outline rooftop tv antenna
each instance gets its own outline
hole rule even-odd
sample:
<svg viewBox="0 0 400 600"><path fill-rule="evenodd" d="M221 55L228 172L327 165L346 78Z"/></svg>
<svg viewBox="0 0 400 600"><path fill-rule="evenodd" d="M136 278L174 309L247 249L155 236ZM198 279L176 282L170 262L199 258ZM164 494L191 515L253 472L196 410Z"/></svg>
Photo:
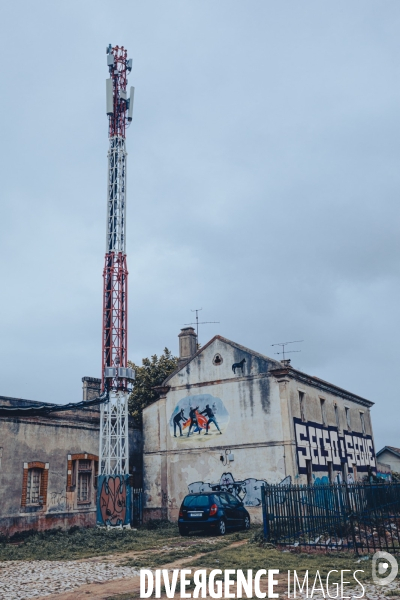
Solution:
<svg viewBox="0 0 400 600"><path fill-rule="evenodd" d="M194 309L190 311L196 313L196 322L188 323L184 325L196 325L197 344L199 345L199 341L198 330L199 325L215 323L221 323L219 322L199 322L199 320L198 315L199 311L204 310L202 308L198 309Z"/></svg>
<svg viewBox="0 0 400 600"><path fill-rule="evenodd" d="M285 354L289 353L300 352L301 352L301 350L285 351L285 346L289 344L296 343L301 343L305 341L303 340L299 340L295 341L291 341L282 343L276 343L271 345L274 346L281 346L282 350L282 352L276 352L275 354L279 355L282 354L283 356L283 360L285 360Z"/></svg>

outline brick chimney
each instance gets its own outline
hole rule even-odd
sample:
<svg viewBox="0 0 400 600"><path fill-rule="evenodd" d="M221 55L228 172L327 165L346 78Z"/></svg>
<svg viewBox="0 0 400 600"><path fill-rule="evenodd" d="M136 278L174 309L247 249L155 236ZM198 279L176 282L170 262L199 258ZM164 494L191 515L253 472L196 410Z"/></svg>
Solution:
<svg viewBox="0 0 400 600"><path fill-rule="evenodd" d="M179 338L179 357L178 366L181 367L196 353L197 349L197 337L195 331L193 327L184 327L178 336Z"/></svg>
<svg viewBox="0 0 400 600"><path fill-rule="evenodd" d="M100 395L101 391L101 379L93 378L88 376L82 378L83 388L83 401L87 401L95 398Z"/></svg>

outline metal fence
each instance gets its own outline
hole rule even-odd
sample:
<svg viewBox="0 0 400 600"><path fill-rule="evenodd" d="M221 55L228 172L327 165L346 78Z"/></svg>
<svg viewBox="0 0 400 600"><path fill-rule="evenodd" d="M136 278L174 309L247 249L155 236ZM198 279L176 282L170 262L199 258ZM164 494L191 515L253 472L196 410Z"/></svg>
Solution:
<svg viewBox="0 0 400 600"><path fill-rule="evenodd" d="M351 550L359 553L383 550L393 553L400 553L400 483L382 484L371 484L367 483L299 486L264 485L262 496L264 531L264 536L267 541L281 545L315 547L330 550Z"/></svg>

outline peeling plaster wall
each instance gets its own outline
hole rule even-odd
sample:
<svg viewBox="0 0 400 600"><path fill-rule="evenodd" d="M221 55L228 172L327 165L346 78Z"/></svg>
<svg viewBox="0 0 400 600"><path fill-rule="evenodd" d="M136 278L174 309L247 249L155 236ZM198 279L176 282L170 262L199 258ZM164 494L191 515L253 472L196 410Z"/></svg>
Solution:
<svg viewBox="0 0 400 600"><path fill-rule="evenodd" d="M389 465L392 471L399 473L400 471L400 458L396 457L392 452L386 450L380 454L378 459L380 463L383 463Z"/></svg>
<svg viewBox="0 0 400 600"><path fill-rule="evenodd" d="M304 394L303 402L305 423L319 424L328 428L333 428L341 434L346 431L371 437L373 447L373 434L370 408L356 401L323 388L323 381L320 388L291 379L282 385L287 386L285 392L289 399L290 424L293 438L295 438L293 418L301 419L299 392ZM307 476L303 474L296 477L296 483L307 484ZM313 474L313 479L328 476L328 468L323 473ZM293 445L293 462L297 470L296 449ZM346 471L342 468L340 472L343 477L353 469L349 466ZM321 400L324 400L325 424L322 413ZM357 477L361 479L366 473L359 470ZM360 413L363 415L365 432L363 430ZM348 410L350 429L347 423L346 410ZM335 415L335 405L337 410ZM337 418L339 423L337 426Z"/></svg>
<svg viewBox="0 0 400 600"><path fill-rule="evenodd" d="M62 413L48 417L0 418L0 444L2 451L0 470L1 508L0 513L0 533L9 535L25 529L47 529L55 527L67 528L76 524L84 526L94 526L96 522L96 489L92 488L92 502L90 506L78 507L76 503L76 496L74 492L67 492L67 469L68 455L83 453L98 455L99 447L99 411L76 411L69 413ZM21 507L23 471L24 464L34 461L48 463L48 475L47 502L45 506ZM130 455L130 470L136 464L141 476L142 434L139 428L131 424L129 431Z"/></svg>
<svg viewBox="0 0 400 600"><path fill-rule="evenodd" d="M177 518L180 505L191 483L197 482L218 483L223 473L231 473L236 482L250 478L267 480L271 483L279 483L286 475L280 393L278 383L267 375L269 370L276 363L261 359L218 340L216 340L167 383L172 387L165 397L144 410L144 488L146 501L145 508L147 518L155 517L162 513L173 519ZM193 433L187 438L187 427L183 436L174 437L171 419L178 403L188 399L188 404L196 405L203 395L209 395L212 399L219 399L229 414L229 421L220 435L214 424L210 425L209 435ZM233 374L232 365L244 359L243 372L239 369ZM234 453L234 461L226 463L226 453ZM217 365L212 361L218 353L223 362ZM250 508L258 517L261 509ZM217 423L221 413L216 412ZM190 412L186 407L186 419ZM224 465L219 459L224 456Z"/></svg>
<svg viewBox="0 0 400 600"><path fill-rule="evenodd" d="M327 426L333 427L337 424L333 404L337 404L341 427L346 430L345 406L349 408L352 432L362 432L360 412L364 414L366 435L372 436L372 430L369 403L358 402L352 394L342 394L339 389L317 379L299 374L308 381L298 383L296 372L279 362L257 354L217 336L184 367L165 383L170 387L163 397L144 410L144 488L145 496L144 519L166 517L176 521L181 502L188 491L205 490L219 484L227 486L244 501L254 521L261 521L261 508L256 506L258 490L264 481L275 485L288 477L295 483L306 483L307 477L299 472L294 423L294 418L300 418L299 391L304 392L306 421L323 424L320 398L325 400ZM207 404L212 407L222 435L211 421L209 434L205 436L207 417L202 418L200 434L192 429L188 438L189 427L184 422L198 405L200 413ZM174 426L173 420L182 411L183 418ZM243 365L233 373L232 364ZM234 454L234 461L227 460L228 454Z"/></svg>

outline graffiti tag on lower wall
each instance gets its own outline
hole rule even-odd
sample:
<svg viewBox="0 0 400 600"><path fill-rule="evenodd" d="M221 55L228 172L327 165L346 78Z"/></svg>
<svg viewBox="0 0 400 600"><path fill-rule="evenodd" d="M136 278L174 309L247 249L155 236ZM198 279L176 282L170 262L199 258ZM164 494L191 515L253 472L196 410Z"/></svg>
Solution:
<svg viewBox="0 0 400 600"><path fill-rule="evenodd" d="M336 427L325 427L319 424L310 422L306 423L295 417L294 422L296 441L296 450L299 474L307 474L307 461L311 461L312 471L326 471L330 462L334 470L340 471L342 464L347 464L350 469L356 465L359 472L367 472L369 468L376 469L375 452L371 436L345 431L340 435Z"/></svg>
<svg viewBox="0 0 400 600"><path fill-rule="evenodd" d="M223 473L218 483L195 482L188 485L189 493L193 493L219 491L225 491L237 497L246 506L261 506L261 488L268 483L264 480L260 480L255 478L248 478L244 480L240 480L236 481L231 473ZM289 476L280 482L280 485L289 485L291 482L291 477Z"/></svg>
<svg viewBox="0 0 400 600"><path fill-rule="evenodd" d="M228 425L229 419L229 414L221 399L208 394L198 394L200 395L187 396L181 399L176 406L170 418L169 424L171 436L185 440L188 438L199 440L199 437L209 436L222 435Z"/></svg>
<svg viewBox="0 0 400 600"><path fill-rule="evenodd" d="M99 490L97 506L97 523L102 525L115 527L130 524L130 498L129 475L120 475L110 476L104 475L99 477Z"/></svg>

